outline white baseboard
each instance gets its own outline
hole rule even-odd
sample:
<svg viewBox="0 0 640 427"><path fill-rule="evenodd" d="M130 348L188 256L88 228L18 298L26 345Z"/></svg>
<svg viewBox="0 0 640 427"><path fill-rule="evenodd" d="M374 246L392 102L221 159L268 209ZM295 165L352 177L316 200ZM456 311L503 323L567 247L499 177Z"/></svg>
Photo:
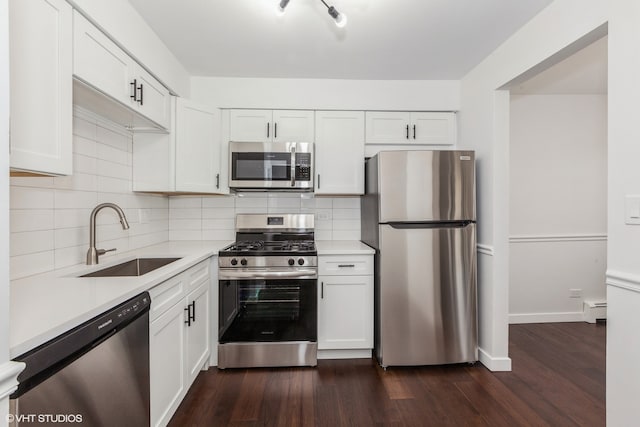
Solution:
<svg viewBox="0 0 640 427"><path fill-rule="evenodd" d="M481 348L479 348L479 361L486 367L491 371L495 372L502 371L512 371L511 359L508 357L494 357L492 356Z"/></svg>
<svg viewBox="0 0 640 427"><path fill-rule="evenodd" d="M317 355L317 359L349 359L368 358L372 358L372 349L351 349L349 350L318 350Z"/></svg>
<svg viewBox="0 0 640 427"><path fill-rule="evenodd" d="M18 384L17 377L22 371L26 367L26 363L18 362L8 361L0 365L0 399L3 399L8 396L16 390Z"/></svg>
<svg viewBox="0 0 640 427"><path fill-rule="evenodd" d="M535 313L513 314L509 314L509 324L515 324L540 323L570 322L577 322L584 321L584 314L581 310L580 312L570 312L548 313Z"/></svg>

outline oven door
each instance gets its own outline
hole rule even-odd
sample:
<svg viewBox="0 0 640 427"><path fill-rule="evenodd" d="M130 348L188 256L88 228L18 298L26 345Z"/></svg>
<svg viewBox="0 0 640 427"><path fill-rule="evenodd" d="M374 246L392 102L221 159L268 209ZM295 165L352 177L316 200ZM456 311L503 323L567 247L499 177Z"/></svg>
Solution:
<svg viewBox="0 0 640 427"><path fill-rule="evenodd" d="M233 189L248 190L270 189L313 190L313 144L292 142L278 143L230 142L229 186Z"/></svg>
<svg viewBox="0 0 640 427"><path fill-rule="evenodd" d="M317 279L233 279L219 281L219 302L220 306L219 319L219 344L237 342L260 342L317 341Z"/></svg>

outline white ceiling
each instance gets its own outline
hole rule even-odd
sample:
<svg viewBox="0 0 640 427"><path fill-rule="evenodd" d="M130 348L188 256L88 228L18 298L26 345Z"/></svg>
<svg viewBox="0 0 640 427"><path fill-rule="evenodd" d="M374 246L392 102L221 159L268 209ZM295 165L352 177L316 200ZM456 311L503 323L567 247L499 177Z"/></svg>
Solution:
<svg viewBox="0 0 640 427"><path fill-rule="evenodd" d="M608 88L608 36L595 42L528 80L509 89L512 94L607 94Z"/></svg>
<svg viewBox="0 0 640 427"><path fill-rule="evenodd" d="M129 0L191 75L206 76L414 80L459 79L553 0L326 0L348 16L347 27L338 29L320 0L291 0L284 16L276 16L277 0Z"/></svg>

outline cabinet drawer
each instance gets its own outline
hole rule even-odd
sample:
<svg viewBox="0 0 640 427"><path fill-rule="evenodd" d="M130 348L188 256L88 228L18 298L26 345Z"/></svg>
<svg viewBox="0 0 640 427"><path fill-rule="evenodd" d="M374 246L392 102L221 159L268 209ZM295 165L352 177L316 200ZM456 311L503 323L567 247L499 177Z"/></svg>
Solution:
<svg viewBox="0 0 640 427"><path fill-rule="evenodd" d="M373 257L369 255L356 255L340 256L320 256L318 260L319 264L318 273L320 275L373 275Z"/></svg>
<svg viewBox="0 0 640 427"><path fill-rule="evenodd" d="M184 298L185 292L185 284L187 276L186 271L148 290L151 297L150 322L161 315L178 302Z"/></svg>
<svg viewBox="0 0 640 427"><path fill-rule="evenodd" d="M185 272L187 285L187 292L189 292L201 285L205 281L209 280L210 275L209 268L210 261L211 260L207 259L195 265L190 268Z"/></svg>

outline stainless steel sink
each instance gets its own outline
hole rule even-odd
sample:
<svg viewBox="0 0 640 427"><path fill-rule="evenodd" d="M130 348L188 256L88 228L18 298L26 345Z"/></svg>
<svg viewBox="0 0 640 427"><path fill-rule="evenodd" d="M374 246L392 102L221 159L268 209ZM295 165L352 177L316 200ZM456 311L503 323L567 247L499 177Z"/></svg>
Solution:
<svg viewBox="0 0 640 427"><path fill-rule="evenodd" d="M132 260L83 275L78 277L108 277L131 276L141 276L157 269L180 259L182 258L137 258Z"/></svg>

